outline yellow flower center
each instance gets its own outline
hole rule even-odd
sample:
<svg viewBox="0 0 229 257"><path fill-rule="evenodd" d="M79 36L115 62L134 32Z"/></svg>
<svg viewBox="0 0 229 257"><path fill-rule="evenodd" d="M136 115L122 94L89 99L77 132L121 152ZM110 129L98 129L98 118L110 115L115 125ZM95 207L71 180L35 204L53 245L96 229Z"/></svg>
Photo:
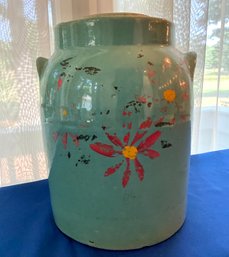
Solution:
<svg viewBox="0 0 229 257"><path fill-rule="evenodd" d="M136 147L134 146L125 146L123 150L122 151L123 156L126 158L131 159L135 159L137 155L138 151Z"/></svg>
<svg viewBox="0 0 229 257"><path fill-rule="evenodd" d="M61 110L62 117L63 116L65 117L68 116L68 112L65 108Z"/></svg>
<svg viewBox="0 0 229 257"><path fill-rule="evenodd" d="M175 100L176 96L176 92L174 90L170 89L166 90L165 90L163 95L164 95L165 100L167 100L169 102L173 102Z"/></svg>

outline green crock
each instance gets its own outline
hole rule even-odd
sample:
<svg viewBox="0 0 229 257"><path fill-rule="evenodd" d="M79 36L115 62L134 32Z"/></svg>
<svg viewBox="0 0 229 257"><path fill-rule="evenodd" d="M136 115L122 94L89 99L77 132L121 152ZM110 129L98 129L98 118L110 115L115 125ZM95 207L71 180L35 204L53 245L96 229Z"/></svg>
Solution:
<svg viewBox="0 0 229 257"><path fill-rule="evenodd" d="M195 53L183 54L173 47L173 24L166 20L142 15L125 13L115 13L91 16L84 19L59 24L55 29L55 51L50 59L38 58L37 65L40 81L42 124L50 171L49 182L51 201L55 221L60 230L72 238L85 244L104 249L134 249L159 243L172 235L182 226L185 216L187 183L190 151L190 136L191 132L190 117L192 101L192 82L196 57Z"/></svg>

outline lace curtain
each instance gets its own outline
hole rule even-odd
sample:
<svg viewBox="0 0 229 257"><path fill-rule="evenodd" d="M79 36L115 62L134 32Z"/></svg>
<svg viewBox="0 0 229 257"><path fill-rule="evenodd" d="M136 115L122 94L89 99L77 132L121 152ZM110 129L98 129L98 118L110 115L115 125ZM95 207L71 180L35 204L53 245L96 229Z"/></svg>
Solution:
<svg viewBox="0 0 229 257"><path fill-rule="evenodd" d="M37 56L49 57L53 51L53 26L57 23L83 17L90 14L116 11L137 12L168 19L174 22L176 27L176 44L179 49L184 52L192 50L197 52L198 59L194 83L194 99L192 152L195 153L215 150L229 147L229 132L227 128L229 124L229 7L229 1L225 0L132 0L64 0L0 0L0 147L0 186L21 183L46 178L48 174L43 147L39 114L39 87L35 64Z"/></svg>
<svg viewBox="0 0 229 257"><path fill-rule="evenodd" d="M0 3L0 147L0 184L3 185L13 184L40 179L47 177L47 171L41 134L41 130L39 116L39 90L35 64L37 56L43 56L50 57L50 51L49 21L48 12L48 1L43 1L1 0Z"/></svg>

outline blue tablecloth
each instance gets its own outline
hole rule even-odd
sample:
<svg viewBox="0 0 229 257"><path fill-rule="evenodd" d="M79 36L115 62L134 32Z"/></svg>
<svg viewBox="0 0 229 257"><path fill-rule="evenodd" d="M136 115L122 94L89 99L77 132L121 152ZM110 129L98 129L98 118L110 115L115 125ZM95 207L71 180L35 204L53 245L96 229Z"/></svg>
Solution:
<svg viewBox="0 0 229 257"><path fill-rule="evenodd" d="M62 234L55 225L51 210L48 186L47 180L2 188L0 190L0 257L98 257L171 257L229 257L229 150L224 150L205 154L195 155L191 157L191 163L189 187L187 217L184 226L171 238L157 245L138 250L126 251L110 251L93 248L79 243Z"/></svg>

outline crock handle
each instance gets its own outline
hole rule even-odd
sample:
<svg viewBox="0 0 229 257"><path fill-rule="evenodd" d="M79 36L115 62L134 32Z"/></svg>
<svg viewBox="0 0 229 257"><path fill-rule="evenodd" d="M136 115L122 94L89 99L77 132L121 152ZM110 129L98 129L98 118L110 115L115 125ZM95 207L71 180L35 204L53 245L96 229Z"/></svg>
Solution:
<svg viewBox="0 0 229 257"><path fill-rule="evenodd" d="M38 57L36 60L36 64L39 77L40 81L41 79L43 74L48 62L48 59L43 57Z"/></svg>
<svg viewBox="0 0 229 257"><path fill-rule="evenodd" d="M197 54L194 52L189 52L185 54L185 59L187 63L187 64L190 74L192 82L193 80L195 67L196 65Z"/></svg>

